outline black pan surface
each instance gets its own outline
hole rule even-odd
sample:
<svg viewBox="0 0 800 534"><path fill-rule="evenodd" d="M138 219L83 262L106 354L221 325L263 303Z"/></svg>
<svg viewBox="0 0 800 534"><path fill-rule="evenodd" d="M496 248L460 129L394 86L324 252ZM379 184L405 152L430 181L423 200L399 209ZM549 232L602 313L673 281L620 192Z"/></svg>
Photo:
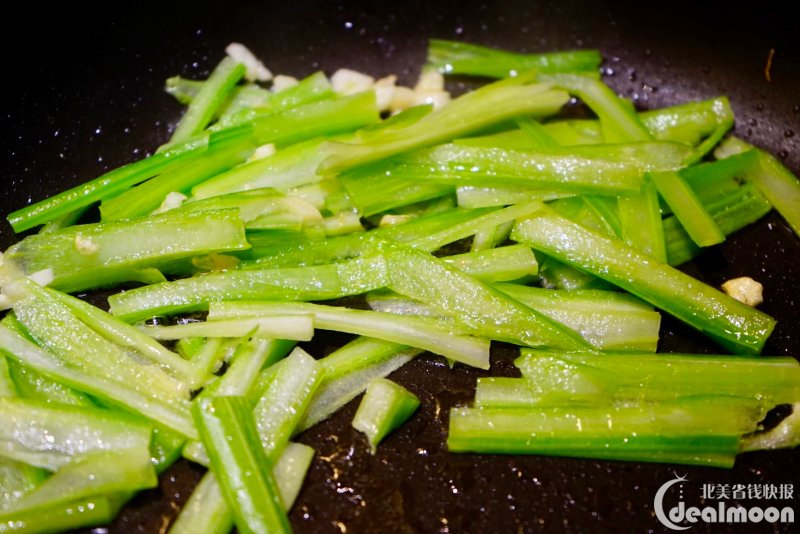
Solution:
<svg viewBox="0 0 800 534"><path fill-rule="evenodd" d="M726 94L737 115L736 134L776 154L797 174L800 167L800 52L791 13L770 2L746 5L691 3L600 2L563 0L556 2L504 2L352 3L319 1L248 5L108 5L83 14L64 7L23 6L14 20L7 18L3 35L2 170L0 205L3 214L94 177L111 168L141 158L167 139L181 109L162 90L164 79L175 74L203 79L233 39L248 44L274 72L299 76L345 66L377 75L396 73L405 84L412 84L424 59L427 37L451 38L526 52L586 47L602 50L608 83L643 109ZM375 457L369 455L365 442L349 425L356 403L298 437L318 452L290 519L297 532L633 532L666 530L655 517L653 499L661 484L684 474L687 505L700 505L702 484L798 484L799 452L785 451L741 455L733 470L541 457L450 455L444 448L448 407L470 401L479 372L457 365L452 371L437 357L421 357L391 377L421 396L421 412L383 443ZM778 326L764 354L800 356L800 320L794 309L800 283L800 242L779 216L772 214L682 268L714 286L734 276L751 275L766 286L763 310L778 318ZM98 532L164 532L203 471L182 460L161 477L160 487L137 496L114 523ZM660 351L716 352L720 350L691 330L665 316ZM697 525L691 531L772 532L794 526L748 525ZM498 346L490 375L513 375L513 350ZM308 348L318 356L347 341L345 337L328 336ZM796 500L773 501L738 499L727 504L795 506ZM4 220L0 224L0 246L4 249L17 239ZM463 90L468 81L455 82L454 91Z"/></svg>

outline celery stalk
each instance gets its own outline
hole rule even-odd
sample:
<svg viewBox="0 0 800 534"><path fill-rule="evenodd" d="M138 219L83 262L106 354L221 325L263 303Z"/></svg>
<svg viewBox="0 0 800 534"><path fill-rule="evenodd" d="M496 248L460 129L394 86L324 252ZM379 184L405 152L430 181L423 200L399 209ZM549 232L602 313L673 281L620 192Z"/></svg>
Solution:
<svg viewBox="0 0 800 534"><path fill-rule="evenodd" d="M393 430L402 424L416 411L420 403L419 398L411 392L399 385L384 378L377 378L370 383L352 420L352 426L366 435L372 454L375 454L380 441Z"/></svg>
<svg viewBox="0 0 800 534"><path fill-rule="evenodd" d="M775 325L774 319L673 268L637 251L619 240L602 236L572 223L544 208L516 225L511 238L529 245L573 266L589 272L625 289L705 333L734 352L747 353L759 353Z"/></svg>

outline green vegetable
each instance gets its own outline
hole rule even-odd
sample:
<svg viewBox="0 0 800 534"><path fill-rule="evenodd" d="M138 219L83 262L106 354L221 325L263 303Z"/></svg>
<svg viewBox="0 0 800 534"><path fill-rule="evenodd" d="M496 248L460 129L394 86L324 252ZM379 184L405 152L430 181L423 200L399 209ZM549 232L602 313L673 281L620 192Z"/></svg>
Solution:
<svg viewBox="0 0 800 534"><path fill-rule="evenodd" d="M405 422L416 410L419 406L420 402L418 397L401 386L383 378L379 378L372 381L368 386L352 422L352 426L366 435L372 454L376 453L378 443L393 430Z"/></svg>

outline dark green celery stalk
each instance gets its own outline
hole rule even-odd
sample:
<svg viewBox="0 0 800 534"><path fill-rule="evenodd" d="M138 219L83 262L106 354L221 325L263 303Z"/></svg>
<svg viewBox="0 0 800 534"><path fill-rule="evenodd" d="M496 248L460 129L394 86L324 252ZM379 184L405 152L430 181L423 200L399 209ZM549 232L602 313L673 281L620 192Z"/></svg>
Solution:
<svg viewBox="0 0 800 534"><path fill-rule="evenodd" d="M533 145L537 148L542 148L558 146L558 144L547 132L543 125L539 122L530 118L525 117L517 120L516 123L520 129L530 140Z"/></svg>
<svg viewBox="0 0 800 534"><path fill-rule="evenodd" d="M155 216L128 221L117 221L73 226L53 233L32 235L12 246L6 253L6 259L16 262L27 274L51 267L54 277L52 287L66 291L77 291L130 280L130 274L153 268L162 269L166 272L175 271L175 260L208 253L247 249L249 245L245 238L244 227L236 209L197 213L187 213L174 210Z"/></svg>
<svg viewBox="0 0 800 534"><path fill-rule="evenodd" d="M212 119L218 109L224 102L233 88L244 75L246 70L243 64L237 62L229 57L225 57L217 66L195 96L174 131L168 147L184 141L202 132Z"/></svg>
<svg viewBox="0 0 800 534"><path fill-rule="evenodd" d="M322 381L297 428L302 431L329 417L335 412L364 391L372 379L379 377L385 377L411 360L422 351L409 346L371 338L359 337L319 361L322 371Z"/></svg>
<svg viewBox="0 0 800 534"><path fill-rule="evenodd" d="M502 78L516 75L533 69L542 72L584 72L597 75L599 66L602 60L600 53L595 50L583 50L530 54L521 54L460 42L437 39L429 39L427 63L445 74L460 74Z"/></svg>
<svg viewBox="0 0 800 534"><path fill-rule="evenodd" d="M271 470L272 466L261 447L255 420L249 404L243 397L210 397L196 402L192 410L198 429L211 462L211 466L221 487L224 498L232 512L237 529L243 533L269 533L292 532Z"/></svg>
<svg viewBox="0 0 800 534"><path fill-rule="evenodd" d="M544 207L540 211L518 224L512 232L512 239L525 243L559 260L611 282L671 314L707 334L734 353L759 353L775 325L774 319L671 267L637 251L621 241L592 232L561 217Z"/></svg>
<svg viewBox="0 0 800 534"><path fill-rule="evenodd" d="M678 463L731 467L738 449L740 436L755 429L761 416L760 410L754 409L751 401L735 402L731 399L701 399L676 403L669 402L631 406L588 406L525 408L463 408L451 410L447 449L453 452L499 453L506 454L535 454L635 461Z"/></svg>
<svg viewBox="0 0 800 534"><path fill-rule="evenodd" d="M443 142L517 116L530 115L540 117L554 114L567 100L567 95L562 91L551 90L549 84L522 85L525 81L512 83L504 81L491 84L455 99L445 106L426 115L419 120L403 128L388 130L381 135L372 136L360 143L336 143L334 153L321 164L318 170L321 174L332 174L403 152Z"/></svg>
<svg viewBox="0 0 800 534"><path fill-rule="evenodd" d="M485 369L489 368L489 340L464 334L485 335L491 331L484 329L449 328L436 318L416 317L400 317L393 314L306 303L263 301L226 302L211 302L209 309L209 323L220 319L239 320L250 317L263 317L313 314L314 328L351 333L397 343L402 343L438 354L466 364Z"/></svg>
<svg viewBox="0 0 800 534"><path fill-rule="evenodd" d="M67 365L58 357L44 350L18 333L0 323L0 348L9 356L50 379L60 382L67 386L89 394L97 398L121 405L145 417L190 437L196 438L197 434L186 407L164 401L115 381Z"/></svg>
<svg viewBox="0 0 800 534"><path fill-rule="evenodd" d="M77 209L71 212L67 213L52 220L40 227L38 233L50 233L72 225L76 224L86 212L90 206L85 206L85 207Z"/></svg>
<svg viewBox="0 0 800 534"><path fill-rule="evenodd" d="M366 435L372 454L376 454L377 446L383 438L403 423L416 411L420 403L419 398L405 388L384 378L377 378L372 381L367 388L352 421L352 426Z"/></svg>
<svg viewBox="0 0 800 534"><path fill-rule="evenodd" d="M241 146L219 150L209 150L205 158L195 162L190 162L185 165L159 175L119 195L102 202L100 208L101 217L104 221L126 219L149 215L158 209L168 194L174 192L188 194L193 186L225 171L244 161L254 151L249 142Z"/></svg>
<svg viewBox="0 0 800 534"><path fill-rule="evenodd" d="M713 218L703 206L700 200L685 180L676 172L663 172L661 173L650 173L650 178L655 185L658 191L694 242L701 247L705 247L724 242L725 236L716 224Z"/></svg>
<svg viewBox="0 0 800 534"><path fill-rule="evenodd" d="M570 350L588 348L588 344L575 332L557 323L485 284L425 252L399 244L385 243L381 246L386 259L387 287L399 293L427 304L471 328L473 334L492 339L506 341L523 345L554 347Z"/></svg>
<svg viewBox="0 0 800 534"><path fill-rule="evenodd" d="M160 315L206 310L209 302L239 299L324 300L359 294L385 285L385 272L383 259L379 257L365 257L328 265L211 273L197 277L143 287L112 295L109 299L111 313L126 322L133 322Z"/></svg>
<svg viewBox="0 0 800 534"><path fill-rule="evenodd" d="M204 154L209 145L209 136L205 135L139 161L115 169L95 179L11 213L8 217L9 222L17 233L45 223L78 209L88 206L97 201L117 194L156 175L177 167Z"/></svg>

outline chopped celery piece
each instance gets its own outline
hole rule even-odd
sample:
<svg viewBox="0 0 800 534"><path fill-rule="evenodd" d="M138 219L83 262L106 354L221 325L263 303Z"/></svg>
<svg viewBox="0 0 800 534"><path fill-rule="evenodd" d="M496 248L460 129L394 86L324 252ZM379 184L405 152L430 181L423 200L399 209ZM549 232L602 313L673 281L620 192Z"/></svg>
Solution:
<svg viewBox="0 0 800 534"><path fill-rule="evenodd" d="M321 360L320 364L323 369L323 379L298 426L299 430L304 430L327 418L365 390L372 379L387 376L413 359L421 350L395 343L364 337L359 337Z"/></svg>
<svg viewBox="0 0 800 534"><path fill-rule="evenodd" d="M258 337L267 338L277 338L307 341L312 338L314 326L311 315L294 315L290 317L271 317L267 319L248 319L195 322L170 326L143 326L139 330L156 340L167 340L198 336L211 337L240 337L252 332Z"/></svg>
<svg viewBox="0 0 800 534"><path fill-rule="evenodd" d="M596 74L602 59L599 52L595 50L584 50L531 54L521 54L460 42L437 39L429 39L427 63L445 74L462 74L501 78L512 76L534 69L541 72L584 72Z"/></svg>
<svg viewBox="0 0 800 534"><path fill-rule="evenodd" d="M198 213L187 213L173 210L160 215L129 221L108 222L74 226L53 233L32 235L17 243L8 250L5 258L15 261L27 274L52 267L54 278L53 287L66 291L76 291L126 281L130 272L153 267L169 272L174 269L175 260L208 253L245 249L250 247L245 238L243 225L236 210L229 209Z"/></svg>
<svg viewBox="0 0 800 534"><path fill-rule="evenodd" d="M725 236L716 224L713 218L705 209L700 200L680 174L675 172L650 173L650 178L679 221L692 239L698 246L705 247L724 242Z"/></svg>
<svg viewBox="0 0 800 534"><path fill-rule="evenodd" d="M800 366L794 358L779 357L634 353L614 354L552 353L522 349L522 355L516 362L524 378L534 385L545 383L541 369L548 369L551 362L559 366L558 377L555 388L562 384L579 383L599 394L620 400L647 400L656 401L712 395L746 398L764 405L768 409L800 399Z"/></svg>
<svg viewBox="0 0 800 534"><path fill-rule="evenodd" d="M243 533L292 532L271 469L272 465L267 459L260 445L254 417L248 403L241 397L211 397L197 401L193 407L194 417L217 479L220 484L224 498L232 512L237 529Z"/></svg>
<svg viewBox="0 0 800 534"><path fill-rule="evenodd" d="M384 378L379 378L372 381L367 388L352 421L352 426L366 435L372 454L376 453L377 445L391 432L406 421L416 410L419 406L420 402L418 397L403 387Z"/></svg>
<svg viewBox="0 0 800 534"><path fill-rule="evenodd" d="M658 193L656 187L651 180L647 179L643 182L640 192L618 197L618 212L622 239L633 248L662 262L667 262L667 257L663 225L658 200Z"/></svg>
<svg viewBox="0 0 800 534"><path fill-rule="evenodd" d="M82 391L100 399L117 403L150 419L190 437L197 437L196 430L192 424L186 407L167 402L136 390L135 386L130 386L66 365L59 357L44 350L18 333L0 323L0 348L10 356L47 377L77 390Z"/></svg>
<svg viewBox="0 0 800 534"><path fill-rule="evenodd" d="M116 411L95 408L48 404L16 398L0 398L0 435L3 443L2 456L8 458L53 471L57 470L79 458L96 453L135 450L143 451L149 463L149 449L152 427L138 418Z"/></svg>
<svg viewBox="0 0 800 534"><path fill-rule="evenodd" d="M340 178L345 188L360 195L356 204L366 204L366 200L380 192L375 184L364 193L364 183L370 180L379 184L394 180L407 183L411 187L427 186L431 195L443 194L430 186L454 185L518 187L522 186L535 191L613 195L633 193L642 188L642 175L645 170L678 170L691 150L684 145L670 142L652 141L648 142L588 145L577 147L547 147L525 150L447 144L391 158L344 173Z"/></svg>
<svg viewBox="0 0 800 534"><path fill-rule="evenodd" d="M735 402L725 399L629 406L549 407L516 409L512 408L463 408L451 410L447 449L453 452L475 452L509 454L536 454L633 461L679 463L731 467L738 451L740 435L755 430L762 413L745 402Z"/></svg>
<svg viewBox="0 0 800 534"><path fill-rule="evenodd" d="M480 251L441 257L443 261L476 278L485 282L494 282L516 280L525 276L538 274L538 263L530 248L522 245L503 246Z"/></svg>
<svg viewBox="0 0 800 534"><path fill-rule="evenodd" d="M184 141L201 132L209 124L217 110L224 101L234 86L245 74L245 66L226 56L217 66L194 97L188 108L175 129L170 141L170 145Z"/></svg>
<svg viewBox="0 0 800 534"><path fill-rule="evenodd" d="M261 445L266 456L274 462L281 455L293 434L320 382L321 376L319 363L301 348L296 348L276 366L274 379L263 393L253 409Z"/></svg>
<svg viewBox="0 0 800 534"><path fill-rule="evenodd" d="M0 532L46 533L92 526L100 524L110 524L118 512L119 504L112 496L93 496L89 498L78 499L65 504L61 504L41 510L18 514L11 519L0 518Z"/></svg>
<svg viewBox="0 0 800 534"><path fill-rule="evenodd" d="M224 150L209 150L205 158L191 162L159 175L121 194L102 202L99 208L103 221L129 219L148 215L158 210L168 195L174 192L188 194L192 187L244 161L253 152L250 142L242 146Z"/></svg>
<svg viewBox="0 0 800 534"><path fill-rule="evenodd" d="M377 257L355 259L331 265L211 273L206 275L138 288L109 297L110 312L128 323L159 315L204 310L208 308L208 303L228 299L269 299L324 300L362 293L385 285L383 258Z"/></svg>
<svg viewBox="0 0 800 534"><path fill-rule="evenodd" d="M193 491L189 499L184 505L177 517L170 527L168 534L227 534L233 529L233 519L231 510L228 506L219 483L214 473L209 470L202 478Z"/></svg>
<svg viewBox="0 0 800 534"><path fill-rule="evenodd" d="M275 479L281 499L287 511L291 509L299 493L306 475L313 459L315 452L313 448L302 443L288 442L273 468Z"/></svg>
<svg viewBox="0 0 800 534"><path fill-rule="evenodd" d="M568 221L543 207L540 211L518 224L512 232L512 239L525 243L564 262L600 277L626 290L671 314L708 335L735 353L759 353L775 325L774 319L675 269L635 250L621 241L597 234Z"/></svg>
<svg viewBox="0 0 800 534"><path fill-rule="evenodd" d="M528 85L497 82L457 98L445 106L426 115L416 122L405 127L386 131L381 135L372 136L360 143L337 143L331 156L322 162L318 170L322 174L334 173L413 149L433 145L517 116L530 115L540 117L554 114L569 99L563 91L552 90L550 84L538 84Z"/></svg>
<svg viewBox="0 0 800 534"><path fill-rule="evenodd" d="M388 281L387 287L397 292L430 305L444 314L455 318L472 329L472 333L483 337L531 346L557 347L569 350L588 347L587 343L575 332L557 323L429 254L403 245L386 243L383 247L386 260Z"/></svg>
<svg viewBox="0 0 800 534"><path fill-rule="evenodd" d="M111 171L93 180L11 213L8 217L9 222L17 233L48 222L67 213L90 205L96 201L107 198L162 172L172 169L186 161L196 159L206 151L210 143L209 135L188 142L134 163L129 164Z"/></svg>
<svg viewBox="0 0 800 534"><path fill-rule="evenodd" d="M456 327L454 332L435 318L413 317L399 317L393 314L305 303L259 301L251 302L225 301L210 303L209 320L276 316L298 314L313 314L315 328L340 331L409 345L441 355L469 365L485 369L489 368L489 343L487 339L463 334L466 329Z"/></svg>

